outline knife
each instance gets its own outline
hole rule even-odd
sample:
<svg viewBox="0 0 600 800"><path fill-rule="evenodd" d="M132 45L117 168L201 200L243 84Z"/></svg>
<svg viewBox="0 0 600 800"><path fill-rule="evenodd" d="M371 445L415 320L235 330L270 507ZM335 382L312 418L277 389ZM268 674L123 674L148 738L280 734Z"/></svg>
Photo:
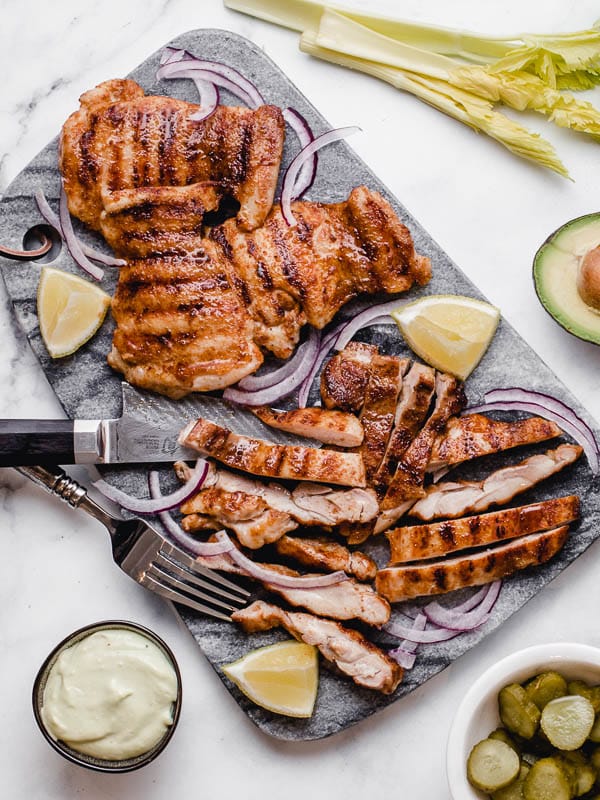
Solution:
<svg viewBox="0 0 600 800"><path fill-rule="evenodd" d="M140 391L122 382L122 416L116 419L94 420L0 420L0 466L23 466L43 464L46 460L62 464L102 464L156 462L171 462L182 459L196 459L198 452L180 446L177 441L178 435L186 424L201 416L238 434L278 444L319 447L317 442L268 427L249 411L230 404L220 398L204 395L196 395L176 401L162 396Z"/></svg>

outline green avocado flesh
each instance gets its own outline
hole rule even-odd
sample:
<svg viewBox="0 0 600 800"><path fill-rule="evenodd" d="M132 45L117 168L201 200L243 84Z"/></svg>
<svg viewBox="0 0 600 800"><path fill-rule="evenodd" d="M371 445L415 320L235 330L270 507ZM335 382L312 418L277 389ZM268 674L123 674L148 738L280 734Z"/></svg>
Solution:
<svg viewBox="0 0 600 800"><path fill-rule="evenodd" d="M586 253L600 244L600 212L580 217L567 223L552 234L540 248L534 259L533 272L536 291L541 302L550 315L565 329L580 338L600 345L600 312L585 303L579 295L576 284L579 265Z"/></svg>

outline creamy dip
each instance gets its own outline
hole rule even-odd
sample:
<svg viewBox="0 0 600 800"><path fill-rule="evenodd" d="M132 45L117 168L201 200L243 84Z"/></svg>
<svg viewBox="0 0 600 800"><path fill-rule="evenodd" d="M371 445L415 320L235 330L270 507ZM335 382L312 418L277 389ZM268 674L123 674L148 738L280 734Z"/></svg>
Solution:
<svg viewBox="0 0 600 800"><path fill-rule="evenodd" d="M43 694L42 719L51 736L80 752L100 759L119 760L131 758L149 751L161 740L172 721L172 705L177 698L178 681L174 668L160 648L144 635L124 629L106 629L89 635L62 652L51 668Z"/></svg>

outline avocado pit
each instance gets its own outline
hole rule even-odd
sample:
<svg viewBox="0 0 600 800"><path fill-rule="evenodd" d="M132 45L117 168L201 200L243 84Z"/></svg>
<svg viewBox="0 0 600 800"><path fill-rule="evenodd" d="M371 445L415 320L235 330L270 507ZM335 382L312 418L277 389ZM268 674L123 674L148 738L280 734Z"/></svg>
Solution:
<svg viewBox="0 0 600 800"><path fill-rule="evenodd" d="M581 261L577 277L577 289L582 299L587 305L600 310L600 246L597 246L587 252Z"/></svg>

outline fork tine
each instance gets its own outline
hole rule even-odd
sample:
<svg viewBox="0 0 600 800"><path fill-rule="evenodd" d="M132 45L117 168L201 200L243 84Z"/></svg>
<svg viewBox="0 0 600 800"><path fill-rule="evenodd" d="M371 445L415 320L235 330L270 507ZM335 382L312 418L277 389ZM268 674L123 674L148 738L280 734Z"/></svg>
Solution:
<svg viewBox="0 0 600 800"><path fill-rule="evenodd" d="M177 576L165 570L159 565L152 563L146 571L146 575L160 581L175 591L191 596L192 599L208 602L229 612L236 611L239 607L226 602L212 594L203 592L192 585L180 580Z"/></svg>
<svg viewBox="0 0 600 800"><path fill-rule="evenodd" d="M195 575L204 577L215 583L218 583L239 594L244 598L248 598L251 593L233 582L223 577L219 574L201 565L193 558L178 548L171 546L168 552L163 546L159 553L164 557Z"/></svg>
<svg viewBox="0 0 600 800"><path fill-rule="evenodd" d="M214 617L231 623L231 617L224 614L217 610L182 595L180 593L169 588L149 575L147 573L142 584L142 585L164 598Z"/></svg>
<svg viewBox="0 0 600 800"><path fill-rule="evenodd" d="M199 587L205 589L219 597L230 600L239 605L243 605L246 601L245 599L221 588L220 586L198 577L193 573L180 566L175 561L168 558L160 551L154 560L154 564L159 567L164 571L165 569L171 573L187 582Z"/></svg>

